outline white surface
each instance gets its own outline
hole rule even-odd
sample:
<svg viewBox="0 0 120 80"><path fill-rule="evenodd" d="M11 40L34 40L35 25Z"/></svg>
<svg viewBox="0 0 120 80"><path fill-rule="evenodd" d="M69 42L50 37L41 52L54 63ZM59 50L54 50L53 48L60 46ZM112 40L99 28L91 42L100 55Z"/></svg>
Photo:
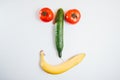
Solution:
<svg viewBox="0 0 120 80"><path fill-rule="evenodd" d="M120 1L118 0L62 0L0 0L0 80L120 80ZM78 24L74 25L71 25L67 23L65 23L64 28L64 44L63 57L61 57L65 60L74 55L78 53L85 52L86 56L82 63L78 65L70 70L62 74L58 75L52 75L48 74L41 70L39 66L39 52L42 48L45 51L46 55L46 59L49 63L53 64L57 64L61 62L62 62L58 57L54 46L53 37L53 27L54 29L52 22L48 23L44 23L39 20L37 16L38 10L43 7L47 7L51 8L55 13L57 9L61 7L66 11L69 9L76 8L80 10L82 15L81 20Z"/></svg>

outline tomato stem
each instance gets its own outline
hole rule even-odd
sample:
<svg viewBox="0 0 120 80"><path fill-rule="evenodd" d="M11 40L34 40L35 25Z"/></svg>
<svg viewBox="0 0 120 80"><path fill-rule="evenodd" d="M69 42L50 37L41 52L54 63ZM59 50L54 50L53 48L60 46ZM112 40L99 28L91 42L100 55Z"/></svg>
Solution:
<svg viewBox="0 0 120 80"><path fill-rule="evenodd" d="M42 11L42 15L45 16L48 14L48 13L44 11L43 13Z"/></svg>
<svg viewBox="0 0 120 80"><path fill-rule="evenodd" d="M76 18L77 18L77 16L74 12L71 16L71 17Z"/></svg>

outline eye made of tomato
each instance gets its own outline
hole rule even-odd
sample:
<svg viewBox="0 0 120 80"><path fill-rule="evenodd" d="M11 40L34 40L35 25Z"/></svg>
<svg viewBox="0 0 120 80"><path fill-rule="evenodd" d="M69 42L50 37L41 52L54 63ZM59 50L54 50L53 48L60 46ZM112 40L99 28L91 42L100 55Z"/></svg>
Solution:
<svg viewBox="0 0 120 80"><path fill-rule="evenodd" d="M47 22L51 22L49 21L53 20L54 15L51 9L50 9L46 7L44 8L42 8L39 12L39 17L42 21Z"/></svg>
<svg viewBox="0 0 120 80"><path fill-rule="evenodd" d="M71 9L67 11L65 15L65 20L71 24L77 24L75 23L79 22L80 18L81 18L81 14L80 14L79 10L75 9Z"/></svg>

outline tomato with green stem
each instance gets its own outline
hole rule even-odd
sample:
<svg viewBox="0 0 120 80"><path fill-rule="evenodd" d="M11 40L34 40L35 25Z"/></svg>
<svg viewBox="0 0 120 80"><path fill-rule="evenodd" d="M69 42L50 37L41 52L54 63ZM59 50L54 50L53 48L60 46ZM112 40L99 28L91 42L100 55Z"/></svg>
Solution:
<svg viewBox="0 0 120 80"><path fill-rule="evenodd" d="M81 14L80 14L79 10L75 9L71 9L67 11L65 15L65 20L70 23L73 24L77 24L75 23L79 22L80 18L81 18Z"/></svg>
<svg viewBox="0 0 120 80"><path fill-rule="evenodd" d="M50 22L52 19L53 21L54 15L51 9L46 7L44 8L42 8L39 12L39 17L42 21L46 22Z"/></svg>

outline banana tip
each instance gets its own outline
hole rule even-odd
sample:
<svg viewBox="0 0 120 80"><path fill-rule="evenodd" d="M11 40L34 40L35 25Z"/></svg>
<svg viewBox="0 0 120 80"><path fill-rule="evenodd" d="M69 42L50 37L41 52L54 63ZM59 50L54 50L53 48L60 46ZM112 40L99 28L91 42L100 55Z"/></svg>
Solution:
<svg viewBox="0 0 120 80"><path fill-rule="evenodd" d="M41 56L43 54L45 57L45 54L43 50L41 50L40 53Z"/></svg>
<svg viewBox="0 0 120 80"><path fill-rule="evenodd" d="M42 53L44 51L42 50L39 52Z"/></svg>

